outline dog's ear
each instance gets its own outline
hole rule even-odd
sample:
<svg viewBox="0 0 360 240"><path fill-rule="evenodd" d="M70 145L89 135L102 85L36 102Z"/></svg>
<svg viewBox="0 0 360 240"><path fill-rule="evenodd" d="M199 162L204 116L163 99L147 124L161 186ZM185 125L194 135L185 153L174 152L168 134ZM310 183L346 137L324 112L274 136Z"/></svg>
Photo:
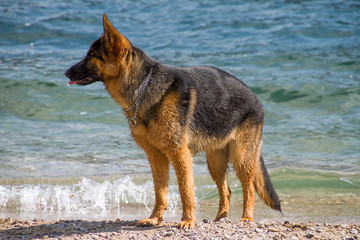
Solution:
<svg viewBox="0 0 360 240"><path fill-rule="evenodd" d="M106 47L109 51L108 53L113 55L111 56L116 57L120 54L126 52L131 49L131 44L127 38L119 33L116 29L110 22L105 13L103 16L104 37L106 46Z"/></svg>

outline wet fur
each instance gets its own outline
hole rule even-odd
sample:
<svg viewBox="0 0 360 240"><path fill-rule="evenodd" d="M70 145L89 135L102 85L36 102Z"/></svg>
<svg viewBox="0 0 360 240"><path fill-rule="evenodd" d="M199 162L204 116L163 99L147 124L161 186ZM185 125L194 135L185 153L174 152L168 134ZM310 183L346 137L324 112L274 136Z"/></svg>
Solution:
<svg viewBox="0 0 360 240"><path fill-rule="evenodd" d="M74 84L85 85L98 81L103 82L108 92L123 109L129 108L136 100L139 87L152 68L153 72L143 100L140 107L136 127L130 127L132 136L136 143L145 151L152 170L156 199L154 209L150 217L139 221L139 226L157 225L163 218L163 213L167 206L167 198L170 163L174 167L178 182L183 209L182 220L179 224L179 228L189 228L195 226L195 208L194 185L192 166L192 155L205 150L210 174L218 187L220 200L218 213L215 220L226 217L229 210L231 192L227 180L227 169L231 162L242 185L244 199L242 220L253 221L254 207L254 194L256 190L261 198L272 208L281 211L279 199L273 187L261 156L262 138L262 130L264 115L262 104L245 84L230 74L215 67L201 66L186 68L175 68L157 62L148 57L142 50L132 45L129 40L118 32L104 15L103 21L105 34L93 43L86 57L80 62L69 69L66 74Z"/></svg>

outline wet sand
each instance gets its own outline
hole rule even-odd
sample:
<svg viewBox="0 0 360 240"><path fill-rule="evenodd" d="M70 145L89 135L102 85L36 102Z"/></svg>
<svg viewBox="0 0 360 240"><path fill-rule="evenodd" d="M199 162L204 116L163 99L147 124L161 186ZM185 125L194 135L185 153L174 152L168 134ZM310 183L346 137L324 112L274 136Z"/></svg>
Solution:
<svg viewBox="0 0 360 240"><path fill-rule="evenodd" d="M4 219L0 218L0 239L290 239L294 240L299 239L360 239L360 224L340 224L317 223L295 223L286 221L282 223L278 222L261 223L237 222L233 222L228 219L224 219L219 222L215 222L204 220L198 222L195 228L188 230L177 230L175 222L163 222L160 226L154 227L136 227L136 221L113 220L101 221L67 220L50 221L40 220L23 221L12 218Z"/></svg>

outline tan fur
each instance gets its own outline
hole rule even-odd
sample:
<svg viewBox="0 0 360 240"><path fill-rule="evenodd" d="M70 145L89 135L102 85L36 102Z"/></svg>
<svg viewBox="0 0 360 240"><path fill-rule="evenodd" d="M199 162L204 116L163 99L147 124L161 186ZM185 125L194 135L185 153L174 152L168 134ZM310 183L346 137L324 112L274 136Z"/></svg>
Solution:
<svg viewBox="0 0 360 240"><path fill-rule="evenodd" d="M237 175L241 183L243 191L243 213L242 220L253 221L254 207L255 204L254 199L255 195L254 176L255 171L259 168L259 164L261 145L261 128L258 127L245 122L239 130L237 137L234 141L230 142L229 146L230 158L232 162Z"/></svg>
<svg viewBox="0 0 360 240"><path fill-rule="evenodd" d="M230 208L230 203L231 191L228 184L227 174L228 162L228 158L229 158L227 149L215 149L211 151L210 150L206 152L208 167L210 173L218 188L220 201L219 202L219 207L217 215L214 221L218 221L222 218L227 217L228 212Z"/></svg>
<svg viewBox="0 0 360 240"><path fill-rule="evenodd" d="M244 201L242 220L251 221L253 220L254 207L254 201L255 189L254 184L255 174L257 174L261 171L259 168L259 162L261 151L261 126L258 127L248 122L244 122L242 127L235 129L221 141L213 139L207 141L213 145L208 145L206 152L209 171L218 188L220 200L218 213L215 219L215 221L227 216L229 210L231 191L227 182L227 178L228 160L230 159L238 177L242 185ZM212 150L210 146L215 146Z"/></svg>

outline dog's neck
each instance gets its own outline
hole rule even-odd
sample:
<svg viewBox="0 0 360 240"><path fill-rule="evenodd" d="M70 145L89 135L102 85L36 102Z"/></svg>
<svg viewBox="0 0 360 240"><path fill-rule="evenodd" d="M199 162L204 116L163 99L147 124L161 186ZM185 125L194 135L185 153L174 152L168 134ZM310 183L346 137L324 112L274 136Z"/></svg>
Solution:
<svg viewBox="0 0 360 240"><path fill-rule="evenodd" d="M137 117L141 102L144 99L146 90L150 82L152 73L153 72L153 68L151 68L148 74L145 79L140 86L135 92L137 92L137 97L135 101L129 108L125 109L123 109L125 115L131 127L136 127L137 123ZM131 110L135 110L134 111L133 117L131 117L130 118L129 113Z"/></svg>

